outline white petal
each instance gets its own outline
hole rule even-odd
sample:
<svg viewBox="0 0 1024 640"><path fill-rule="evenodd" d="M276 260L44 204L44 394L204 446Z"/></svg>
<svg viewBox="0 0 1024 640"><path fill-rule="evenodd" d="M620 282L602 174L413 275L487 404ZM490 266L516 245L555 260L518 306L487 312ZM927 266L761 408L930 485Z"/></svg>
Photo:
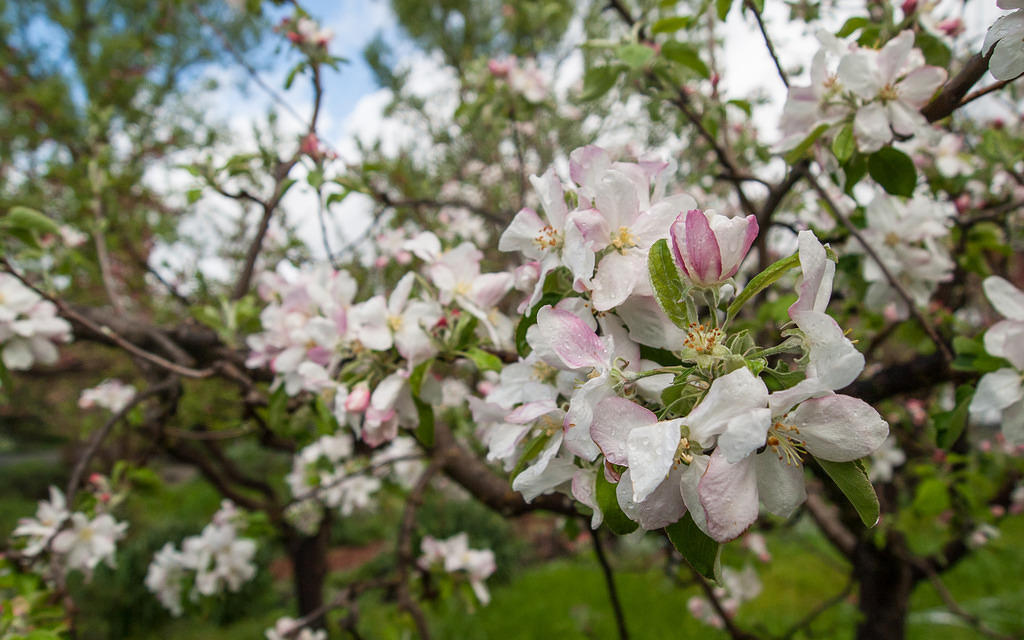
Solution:
<svg viewBox="0 0 1024 640"><path fill-rule="evenodd" d="M843 86L865 99L872 99L877 95L882 86L876 74L875 52L861 51L844 56L840 62L837 73L839 79Z"/></svg>
<svg viewBox="0 0 1024 640"><path fill-rule="evenodd" d="M676 451L680 441L680 419L635 428L630 431L626 439L627 456L633 479L633 501L638 503L642 501L663 482L672 468Z"/></svg>
<svg viewBox="0 0 1024 640"><path fill-rule="evenodd" d="M598 311L606 311L617 306L627 299L634 289L641 275L646 270L646 264L643 256L631 251L624 254L614 252L610 253L603 258L597 267L597 271L591 283L594 308Z"/></svg>
<svg viewBox="0 0 1024 640"><path fill-rule="evenodd" d="M771 413L767 407L750 410L729 420L725 430L718 438L718 447L730 463L738 462L765 444L766 435L771 425Z"/></svg>
<svg viewBox="0 0 1024 640"><path fill-rule="evenodd" d="M698 484L698 492L707 520L707 533L714 539L720 542L726 542L740 536L758 517L758 499L757 478L753 456L746 458L736 464L730 464L717 449L711 457L706 471Z"/></svg>
<svg viewBox="0 0 1024 640"><path fill-rule="evenodd" d="M985 350L992 355L1005 358L1019 370L1024 370L1024 322L1013 320L1004 320L993 325L984 335Z"/></svg>
<svg viewBox="0 0 1024 640"><path fill-rule="evenodd" d="M787 519L807 498L802 466L786 464L769 450L754 457L756 469L759 498L769 512Z"/></svg>
<svg viewBox="0 0 1024 640"><path fill-rule="evenodd" d="M768 392L763 381L756 377L745 367L741 368L714 380L707 395L687 417L683 422L690 427L690 438L706 447L710 446L712 438L722 433L730 420L751 410L767 406Z"/></svg>
<svg viewBox="0 0 1024 640"><path fill-rule="evenodd" d="M1024 394L1021 383L1021 374L1013 369L1009 368L1005 368L985 374L979 382L969 407L970 413L977 413L996 410L1000 411L1021 400Z"/></svg>
<svg viewBox="0 0 1024 640"><path fill-rule="evenodd" d="M875 409L860 399L842 395L834 395L805 401L783 419L785 424L798 430L797 438L804 441L809 452L815 456L830 461L843 462L858 459L870 454L880 447L889 433L888 423L884 421Z"/></svg>
<svg viewBox="0 0 1024 640"><path fill-rule="evenodd" d="M997 276L990 276L983 281L983 288L987 297L995 309L1006 318L1020 321L1024 321L1024 293L1005 279Z"/></svg>
<svg viewBox="0 0 1024 640"><path fill-rule="evenodd" d="M633 499L634 487L632 481L632 470L627 470L620 479L616 489L616 493L619 504L625 514L646 530L658 529L678 521L687 511L679 490L679 470L674 470L642 501L638 502Z"/></svg>
<svg viewBox="0 0 1024 640"><path fill-rule="evenodd" d="M858 148L861 152L868 153L878 150L892 140L892 134L885 107L878 103L872 103L858 109L854 121L854 131Z"/></svg>
<svg viewBox="0 0 1024 640"><path fill-rule="evenodd" d="M947 74L945 70L935 66L924 66L916 69L907 75L897 86L900 100L909 104L918 110L925 105L940 86L945 82Z"/></svg>
<svg viewBox="0 0 1024 640"><path fill-rule="evenodd" d="M609 462L620 465L628 465L626 442L629 433L635 428L657 423L656 415L644 407L623 398L613 397L601 401L596 407L590 430L591 436Z"/></svg>

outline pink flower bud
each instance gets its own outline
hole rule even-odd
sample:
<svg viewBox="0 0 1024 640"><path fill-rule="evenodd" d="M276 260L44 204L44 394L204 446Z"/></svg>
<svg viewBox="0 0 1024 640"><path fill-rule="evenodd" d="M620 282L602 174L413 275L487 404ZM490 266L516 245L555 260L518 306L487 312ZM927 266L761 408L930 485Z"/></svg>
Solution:
<svg viewBox="0 0 1024 640"><path fill-rule="evenodd" d="M964 32L965 28L962 20L958 18L949 18L939 22L936 26L939 31L950 37L954 37Z"/></svg>
<svg viewBox="0 0 1024 640"><path fill-rule="evenodd" d="M671 246L675 263L685 277L698 287L703 288L717 287L735 275L758 233L759 226L754 215L730 218L713 212L694 209L679 215L670 228Z"/></svg>
<svg viewBox="0 0 1024 640"><path fill-rule="evenodd" d="M968 210L971 204L970 195L966 193L959 195L954 202L958 213L962 214Z"/></svg>
<svg viewBox="0 0 1024 640"><path fill-rule="evenodd" d="M1004 516L1007 510L1001 505L993 505L990 507L990 511L993 516L997 518Z"/></svg>
<svg viewBox="0 0 1024 640"><path fill-rule="evenodd" d="M361 413L366 410L370 402L370 392L368 386L364 383L359 383L348 395L345 402L345 407L346 411L354 413Z"/></svg>
<svg viewBox="0 0 1024 640"><path fill-rule="evenodd" d="M915 0L904 0L901 6L901 10L905 16L908 16L916 11L918 2Z"/></svg>

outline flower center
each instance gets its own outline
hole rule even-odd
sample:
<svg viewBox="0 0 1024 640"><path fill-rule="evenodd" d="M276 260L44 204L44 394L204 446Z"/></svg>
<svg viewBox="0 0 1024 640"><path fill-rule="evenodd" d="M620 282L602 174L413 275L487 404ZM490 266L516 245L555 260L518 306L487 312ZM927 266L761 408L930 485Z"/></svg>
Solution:
<svg viewBox="0 0 1024 640"><path fill-rule="evenodd" d="M630 248L637 246L636 240L628 227L621 226L618 230L612 233L610 239L610 244L621 253Z"/></svg>
<svg viewBox="0 0 1024 640"><path fill-rule="evenodd" d="M799 439L799 429L793 426L789 426L776 421L769 430L765 444L772 449L780 459L788 465L800 466L802 462L802 457L806 452L803 441Z"/></svg>
<svg viewBox="0 0 1024 640"><path fill-rule="evenodd" d="M891 231L885 235L884 242L887 246L893 247L898 245L901 241L901 237L895 232Z"/></svg>
<svg viewBox="0 0 1024 640"><path fill-rule="evenodd" d="M884 101L893 101L899 99L899 93L897 88L890 84L888 84L880 90L879 95L880 99Z"/></svg>
<svg viewBox="0 0 1024 640"><path fill-rule="evenodd" d="M543 383L554 384L558 372L559 371L552 366L542 361L539 361L533 364L533 378Z"/></svg>
<svg viewBox="0 0 1024 640"><path fill-rule="evenodd" d="M723 335L720 329L708 327L702 324L691 323L688 328L688 333L683 345L702 354L711 354Z"/></svg>
<svg viewBox="0 0 1024 640"><path fill-rule="evenodd" d="M561 233L549 225L543 227L533 241L541 250L554 250L561 246L563 241Z"/></svg>
<svg viewBox="0 0 1024 640"><path fill-rule="evenodd" d="M387 318L387 323L390 328L393 332L397 332L401 330L403 324L403 320L402 316L398 315L389 315Z"/></svg>

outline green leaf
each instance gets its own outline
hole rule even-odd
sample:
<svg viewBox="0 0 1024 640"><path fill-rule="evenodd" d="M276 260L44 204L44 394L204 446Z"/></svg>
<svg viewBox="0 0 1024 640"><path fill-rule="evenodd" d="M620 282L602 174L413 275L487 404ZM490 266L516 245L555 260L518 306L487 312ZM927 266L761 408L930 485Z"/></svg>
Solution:
<svg viewBox="0 0 1024 640"><path fill-rule="evenodd" d="M855 151L851 158L843 166L843 170L845 179L844 184L844 192L848 194L852 194L852 189L867 173L867 156Z"/></svg>
<svg viewBox="0 0 1024 640"><path fill-rule="evenodd" d="M876 494L862 463L858 460L846 462L834 462L816 458L818 463L847 498L855 509L866 527L872 527L877 524L880 514L880 508Z"/></svg>
<svg viewBox="0 0 1024 640"><path fill-rule="evenodd" d="M530 353L530 347L526 338L528 329L537 322L537 314L542 307L555 304L565 296L557 293L548 293L543 295L528 315L524 316L518 323L515 334L515 338L517 351L520 356L525 357Z"/></svg>
<svg viewBox="0 0 1024 640"><path fill-rule="evenodd" d="M585 72L584 77L584 84L583 91L580 97L580 101L590 101L598 99L606 93L615 85L620 71L620 67L610 66L604 66L602 67L592 67Z"/></svg>
<svg viewBox="0 0 1024 640"><path fill-rule="evenodd" d="M724 21L726 18L732 6L733 0L715 0L716 13L720 21Z"/></svg>
<svg viewBox="0 0 1024 640"><path fill-rule="evenodd" d="M798 252L786 258L780 259L752 278L729 306L727 310L727 318L733 318L746 302L782 277L786 272L800 264Z"/></svg>
<svg viewBox="0 0 1024 640"><path fill-rule="evenodd" d="M690 45L673 40L665 43L661 49L661 54L666 58L672 61L686 66L705 78L710 78L710 72L706 64L702 61L696 48Z"/></svg>
<svg viewBox="0 0 1024 640"><path fill-rule="evenodd" d="M939 413L933 416L933 420L936 432L936 442L938 447L949 450L960 437L967 425L968 408L975 389L970 385L965 384L958 387L955 392L956 404L952 410Z"/></svg>
<svg viewBox="0 0 1024 640"><path fill-rule="evenodd" d="M8 214L0 219L0 223L5 228L18 229L41 234L59 234L59 225L42 213L34 209L22 206L14 206L9 210Z"/></svg>
<svg viewBox="0 0 1024 640"><path fill-rule="evenodd" d="M616 486L606 479L603 472L598 471L597 475L595 492L598 505L604 516L604 522L612 532L618 535L624 535L636 530L638 524L627 517L621 509L616 494Z"/></svg>
<svg viewBox="0 0 1024 640"><path fill-rule="evenodd" d="M540 453L543 448L549 441L551 436L546 433L540 433L529 441L524 448L524 452L510 474L512 479L518 476L528 466L529 462L536 458Z"/></svg>
<svg viewBox="0 0 1024 640"><path fill-rule="evenodd" d="M417 365L412 371L409 377L409 383L412 394L415 397L419 397L421 392L422 385L425 375L432 365L434 360L431 358Z"/></svg>
<svg viewBox="0 0 1024 640"><path fill-rule="evenodd" d="M864 17L852 17L848 19L836 33L836 36L840 38L845 38L851 35L856 31L866 26L870 21Z"/></svg>
<svg viewBox="0 0 1024 640"><path fill-rule="evenodd" d="M924 57L927 64L944 68L948 68L952 58L952 53L950 49L941 39L922 29L916 34L915 41L916 48L920 49Z"/></svg>
<svg viewBox="0 0 1024 640"><path fill-rule="evenodd" d="M426 447L432 447L434 444L434 436L435 428L433 407L416 396L413 399L417 411L419 423L414 433L416 440Z"/></svg>
<svg viewBox="0 0 1024 640"><path fill-rule="evenodd" d="M676 326L686 329L691 322L684 301L688 293L674 261L666 239L660 239L651 248L649 254L649 273L656 300L669 318Z"/></svg>
<svg viewBox="0 0 1024 640"><path fill-rule="evenodd" d="M186 191L186 198L189 205L193 204L201 198L202 194L202 189L194 188Z"/></svg>
<svg viewBox="0 0 1024 640"><path fill-rule="evenodd" d="M490 371L500 372L503 367L503 361L497 356L487 352L479 348L475 347L463 353L467 358L471 359L481 372Z"/></svg>
<svg viewBox="0 0 1024 640"><path fill-rule="evenodd" d="M434 413L431 405L420 398L423 381L435 359L431 358L421 363L414 368L409 377L410 389L417 412L419 423L414 433L416 439L424 446L431 447L434 443Z"/></svg>
<svg viewBox="0 0 1024 640"><path fill-rule="evenodd" d="M655 22L652 26L651 30L653 34L662 33L671 33L688 27L693 21L693 16L673 16L671 17L663 18Z"/></svg>
<svg viewBox="0 0 1024 640"><path fill-rule="evenodd" d="M720 559L721 545L698 528L688 511L681 520L665 528L665 532L675 548L696 571L709 580L717 580L716 575L720 573Z"/></svg>
<svg viewBox="0 0 1024 640"><path fill-rule="evenodd" d="M802 141L795 147L788 152L784 157L785 161L790 165L794 164L802 158L810 148L829 128L829 124L820 124Z"/></svg>
<svg viewBox="0 0 1024 640"><path fill-rule="evenodd" d="M832 150L838 161L842 164L851 158L855 150L855 144L852 124L848 124L842 128L835 138L832 145Z"/></svg>
<svg viewBox="0 0 1024 640"><path fill-rule="evenodd" d="M908 197L912 196L917 183L917 176L916 169L912 160L908 155L892 147L886 147L870 155L868 159L868 171L870 176L890 194Z"/></svg>
<svg viewBox="0 0 1024 640"><path fill-rule="evenodd" d="M479 321L476 317L466 312L462 312L455 323L450 338L450 345L453 350L458 351L465 350L473 340L474 334Z"/></svg>
<svg viewBox="0 0 1024 640"><path fill-rule="evenodd" d="M944 480L939 478L929 478L924 480L917 486L911 508L922 516L937 516L948 509L951 503L949 492L949 488Z"/></svg>
<svg viewBox="0 0 1024 640"><path fill-rule="evenodd" d="M650 61L654 55L654 50L650 47L636 43L630 43L618 47L617 52L618 57L632 69L637 69L642 67Z"/></svg>

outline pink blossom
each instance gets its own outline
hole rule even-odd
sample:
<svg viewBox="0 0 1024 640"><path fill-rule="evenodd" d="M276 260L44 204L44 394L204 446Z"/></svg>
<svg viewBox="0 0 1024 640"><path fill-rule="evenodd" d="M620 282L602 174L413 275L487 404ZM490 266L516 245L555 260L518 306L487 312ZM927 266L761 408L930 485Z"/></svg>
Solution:
<svg viewBox="0 0 1024 640"><path fill-rule="evenodd" d="M681 273L696 286L703 288L716 287L735 275L758 233L758 224L755 216L729 218L711 211L692 209L677 217L670 230L672 251L675 262Z"/></svg>

